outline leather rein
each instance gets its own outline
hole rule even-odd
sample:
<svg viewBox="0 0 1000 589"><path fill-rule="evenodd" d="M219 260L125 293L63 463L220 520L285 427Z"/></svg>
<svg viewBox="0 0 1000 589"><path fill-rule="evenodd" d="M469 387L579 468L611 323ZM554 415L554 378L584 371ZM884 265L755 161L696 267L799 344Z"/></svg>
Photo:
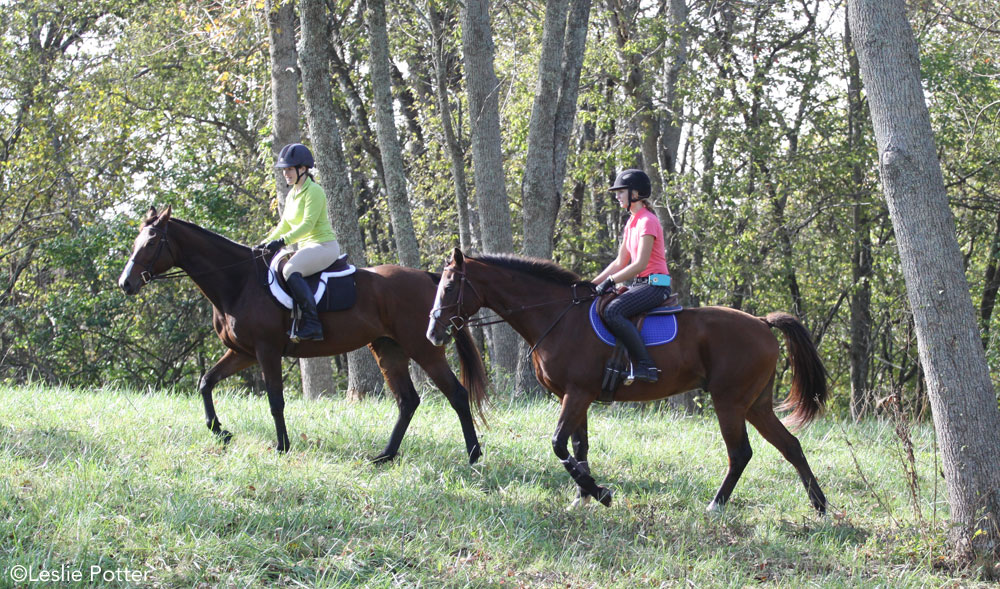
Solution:
<svg viewBox="0 0 1000 589"><path fill-rule="evenodd" d="M149 284L157 280L162 280L212 274L224 269L237 266L260 259L264 259L264 252L251 248L251 258L195 274L191 274L181 268L172 272L168 271L157 274L152 269L165 249L169 251L176 265L177 256L170 248L168 240L168 233L166 229L150 225L146 228L159 237L156 250L152 258L148 264L137 261L134 256L130 256L129 261L139 266L142 270L140 277L144 284Z"/></svg>
<svg viewBox="0 0 1000 589"><path fill-rule="evenodd" d="M592 300L598 296L593 290L593 286L587 283L574 283L571 287L573 295L571 299L558 299L530 305L525 305L512 309L505 309L501 312L497 312L499 318L475 317L469 317L462 312L466 284L479 300L480 307L484 306L485 299L478 292L472 282L467 279L464 271L451 270L453 274L459 277L459 292L455 303L437 308L438 313L435 317L435 310L431 311L430 318L437 325L443 325L448 336L464 327L480 327L505 322L504 315L509 315L558 303L569 303L559 314L528 351L527 357L530 357L544 339L573 307L587 301ZM456 313L446 322L440 318L440 311L455 307ZM577 289L585 284L589 292L583 295L578 294Z"/></svg>

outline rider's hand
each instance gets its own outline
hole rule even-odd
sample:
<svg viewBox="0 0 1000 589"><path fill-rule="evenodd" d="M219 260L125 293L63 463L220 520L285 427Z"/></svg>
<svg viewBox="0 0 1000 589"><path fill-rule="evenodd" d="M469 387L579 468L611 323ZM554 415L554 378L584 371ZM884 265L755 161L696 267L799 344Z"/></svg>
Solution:
<svg viewBox="0 0 1000 589"><path fill-rule="evenodd" d="M598 286L595 291L597 295L603 295L614 290L615 284L614 279L610 276Z"/></svg>
<svg viewBox="0 0 1000 589"><path fill-rule="evenodd" d="M273 254L277 252L280 248L286 244L283 238L274 240L262 245L263 249L267 249Z"/></svg>

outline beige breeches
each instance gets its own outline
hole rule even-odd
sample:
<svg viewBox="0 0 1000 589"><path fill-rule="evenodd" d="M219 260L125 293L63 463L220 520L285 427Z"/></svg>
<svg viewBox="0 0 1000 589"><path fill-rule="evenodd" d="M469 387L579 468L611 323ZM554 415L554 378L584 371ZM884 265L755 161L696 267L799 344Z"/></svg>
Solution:
<svg viewBox="0 0 1000 589"><path fill-rule="evenodd" d="M297 272L307 277L324 269L338 259L341 254L339 244L335 239L324 243L305 245L296 250L284 267L282 273L286 280L293 273Z"/></svg>

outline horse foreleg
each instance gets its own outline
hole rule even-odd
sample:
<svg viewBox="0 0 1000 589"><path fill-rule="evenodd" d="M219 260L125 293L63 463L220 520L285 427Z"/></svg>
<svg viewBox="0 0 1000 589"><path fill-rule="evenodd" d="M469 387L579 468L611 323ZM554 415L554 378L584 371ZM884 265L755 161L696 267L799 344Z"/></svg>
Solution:
<svg viewBox="0 0 1000 589"><path fill-rule="evenodd" d="M420 362L421 366L435 384L445 395L459 419L470 464L475 464L481 456L482 452L472 416L468 392L448 366L446 359L442 356L439 360L432 362Z"/></svg>
<svg viewBox="0 0 1000 589"><path fill-rule="evenodd" d="M255 358L238 353L233 350L228 350L220 360L201 377L199 385L199 391L203 399L207 427L226 444L233 438L230 432L222 428L214 407L212 392L217 383L256 362Z"/></svg>
<svg viewBox="0 0 1000 589"><path fill-rule="evenodd" d="M290 449L290 442L287 432L283 413L284 407L283 389L281 365L281 355L276 351L271 351L257 347L257 360L261 366L270 409L275 425L277 440L276 451L283 453Z"/></svg>
<svg viewBox="0 0 1000 589"><path fill-rule="evenodd" d="M588 459L589 445L587 429L587 419L585 414L583 421L572 434L572 438L573 452L579 467L585 474L590 475L590 471ZM590 503L591 497L590 493L577 485L577 497L571 504L570 509L585 506Z"/></svg>
<svg viewBox="0 0 1000 589"><path fill-rule="evenodd" d="M553 450L577 485L606 506L611 506L612 494L609 489L598 486L593 478L574 456L570 455L567 446L570 435L578 430L581 424L585 422L587 410L590 403L590 399L575 397L567 393L562 400L562 409L552 441Z"/></svg>

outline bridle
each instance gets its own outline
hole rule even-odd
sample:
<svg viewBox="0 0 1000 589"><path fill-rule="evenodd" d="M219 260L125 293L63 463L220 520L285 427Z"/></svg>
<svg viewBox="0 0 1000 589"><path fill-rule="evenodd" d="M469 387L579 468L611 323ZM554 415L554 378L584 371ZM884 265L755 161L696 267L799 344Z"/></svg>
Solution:
<svg viewBox="0 0 1000 589"><path fill-rule="evenodd" d="M182 270L172 273L166 273L156 274L152 270L165 248L169 251L176 264L176 257L169 247L167 230L153 225L150 225L145 228L149 229L152 234L160 237L154 254L150 262L143 263L136 260L134 254L129 259L129 263L138 265L142 270L140 277L144 284L148 284L156 280L172 278L186 274Z"/></svg>
<svg viewBox="0 0 1000 589"><path fill-rule="evenodd" d="M142 270L140 277L144 284L149 284L154 281L178 278L186 276L193 277L199 275L216 273L220 270L244 264L248 261L252 262L259 258L264 259L265 252L252 249L253 254L249 260L244 260L197 274L191 274L180 268L172 272L167 271L158 274L153 272L153 268L165 249L169 252L174 261L172 267L177 265L177 256L170 248L167 229L149 225L145 228L150 230L153 235L159 236L159 240L151 260L147 263L138 262L133 255L129 258L128 263L138 265Z"/></svg>
<svg viewBox="0 0 1000 589"><path fill-rule="evenodd" d="M529 357L544 339L569 311L573 307L583 302L591 300L597 296L593 286L587 283L590 292L581 296L577 293L577 289L582 283L576 283L572 285L573 297L569 299L557 299L531 305L524 305L514 309L504 309L503 312L498 312L499 318L495 319L479 317L469 317L462 312L466 284L478 299L482 308L485 299L477 291L471 281L468 280L464 271L452 270L452 274L460 278L458 295L455 302L449 305L435 308L429 314L430 319L438 326L443 326L447 335L451 336L454 331L460 330L464 327L478 327L505 322L505 316L531 309L562 302L570 302L529 350L527 356ZM447 322L441 319L442 310L456 308L456 312Z"/></svg>
<svg viewBox="0 0 1000 589"><path fill-rule="evenodd" d="M429 318L438 326L443 326L446 334L449 336L467 326L476 327L503 322L503 318L487 322L484 318L470 318L462 312L466 284L479 300L481 307L485 301L475 288L473 284L468 280L464 271L456 270L451 270L452 274L459 277L458 295L454 303L432 309L429 314ZM441 311L454 308L458 311L446 322L441 319Z"/></svg>

